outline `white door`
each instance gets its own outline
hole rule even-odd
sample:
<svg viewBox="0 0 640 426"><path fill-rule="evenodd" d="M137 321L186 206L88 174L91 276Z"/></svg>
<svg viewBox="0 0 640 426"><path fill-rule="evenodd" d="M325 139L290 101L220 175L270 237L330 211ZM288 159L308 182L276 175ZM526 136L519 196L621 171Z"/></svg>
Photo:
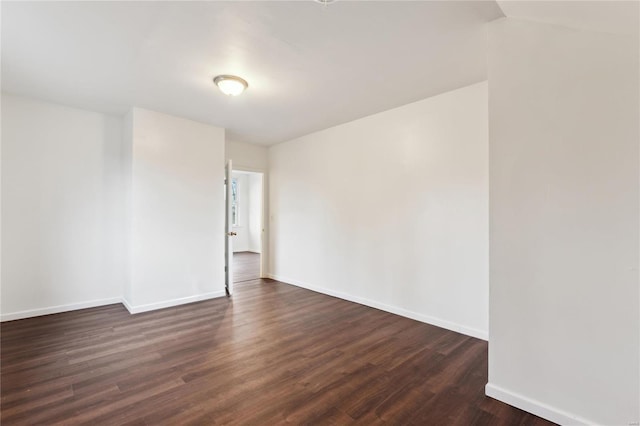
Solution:
<svg viewBox="0 0 640 426"><path fill-rule="evenodd" d="M226 210L225 219L225 288L227 296L231 296L233 292L233 242L232 240L236 233L232 231L233 227L232 211L233 207L233 200L232 169L232 160L228 160L225 170L225 206Z"/></svg>

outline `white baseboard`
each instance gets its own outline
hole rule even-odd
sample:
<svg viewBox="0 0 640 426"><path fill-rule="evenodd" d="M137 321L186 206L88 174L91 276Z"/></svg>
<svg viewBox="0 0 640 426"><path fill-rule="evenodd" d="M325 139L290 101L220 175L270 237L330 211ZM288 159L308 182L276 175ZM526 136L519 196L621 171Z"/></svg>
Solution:
<svg viewBox="0 0 640 426"><path fill-rule="evenodd" d="M273 274L267 274L267 277L281 282L290 284L320 293L368 306L425 323L443 328L483 340L488 340L488 332L481 330L464 326L456 323L435 317L418 313L364 298L359 297L302 282Z"/></svg>
<svg viewBox="0 0 640 426"><path fill-rule="evenodd" d="M133 305L124 298L121 299L122 303L129 312L129 313L134 314L160 309L186 304L221 297L225 296L225 291L221 289L221 291L206 293L198 295L181 298L162 301L149 304L139 305Z"/></svg>
<svg viewBox="0 0 640 426"><path fill-rule="evenodd" d="M72 304L54 306L45 308L28 310L5 314L0 315L0 321L2 322L40 316L64 312L77 310L101 306L112 304L121 303L122 299L118 297L116 298L112 298L95 300Z"/></svg>
<svg viewBox="0 0 640 426"><path fill-rule="evenodd" d="M556 408L505 389L491 383L488 383L485 388L485 394L490 397L533 414L540 417L561 425L592 425L596 423Z"/></svg>
<svg viewBox="0 0 640 426"><path fill-rule="evenodd" d="M112 298L88 301L74 304L62 305L44 308L22 311L0 315L0 322L9 321L46 315L83 309L96 307L113 304L122 303L129 312L133 314L196 302L225 296L225 290L216 292L212 292L199 295L165 301L149 304L136 306L132 305L124 298Z"/></svg>

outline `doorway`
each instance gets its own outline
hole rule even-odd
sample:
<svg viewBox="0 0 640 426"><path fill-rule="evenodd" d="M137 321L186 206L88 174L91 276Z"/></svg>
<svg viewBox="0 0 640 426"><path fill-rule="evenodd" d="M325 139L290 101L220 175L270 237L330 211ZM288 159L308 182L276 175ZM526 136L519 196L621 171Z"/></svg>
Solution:
<svg viewBox="0 0 640 426"><path fill-rule="evenodd" d="M240 285L244 282L260 279L263 248L264 225L263 220L264 191L263 173L243 170L233 170L231 174L231 189L232 195L231 200L230 219L233 236L233 255L232 264L233 272L232 276L234 286Z"/></svg>

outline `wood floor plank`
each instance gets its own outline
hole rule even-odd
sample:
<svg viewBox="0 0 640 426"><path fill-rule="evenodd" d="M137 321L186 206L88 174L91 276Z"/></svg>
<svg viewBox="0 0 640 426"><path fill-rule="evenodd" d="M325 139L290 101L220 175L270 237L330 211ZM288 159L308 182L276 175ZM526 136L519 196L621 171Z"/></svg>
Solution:
<svg viewBox="0 0 640 426"><path fill-rule="evenodd" d="M265 424L373 425L378 424L409 425L547 425L551 423L484 396L484 386L487 381L487 342L381 311L274 281L258 279L259 256L251 253L236 254L236 280L235 295L131 316L120 304L9 322L0 324L0 421L5 425L56 424L170 425Z"/></svg>

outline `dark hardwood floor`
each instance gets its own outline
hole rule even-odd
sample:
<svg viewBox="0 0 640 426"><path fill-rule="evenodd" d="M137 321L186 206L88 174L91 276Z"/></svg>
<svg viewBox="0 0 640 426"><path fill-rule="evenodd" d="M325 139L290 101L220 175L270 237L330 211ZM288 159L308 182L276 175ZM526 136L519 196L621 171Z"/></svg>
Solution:
<svg viewBox="0 0 640 426"><path fill-rule="evenodd" d="M233 279L234 283L237 283L260 278L260 254L251 252L237 252L233 254L233 263L234 267L233 272Z"/></svg>
<svg viewBox="0 0 640 426"><path fill-rule="evenodd" d="M233 299L223 298L131 316L121 304L3 323L1 327L1 425L32 424L158 425L219 424L260 425L288 424L505 425L546 425L551 423L484 396L484 386L487 381L487 342L272 280L249 280L238 285Z"/></svg>

